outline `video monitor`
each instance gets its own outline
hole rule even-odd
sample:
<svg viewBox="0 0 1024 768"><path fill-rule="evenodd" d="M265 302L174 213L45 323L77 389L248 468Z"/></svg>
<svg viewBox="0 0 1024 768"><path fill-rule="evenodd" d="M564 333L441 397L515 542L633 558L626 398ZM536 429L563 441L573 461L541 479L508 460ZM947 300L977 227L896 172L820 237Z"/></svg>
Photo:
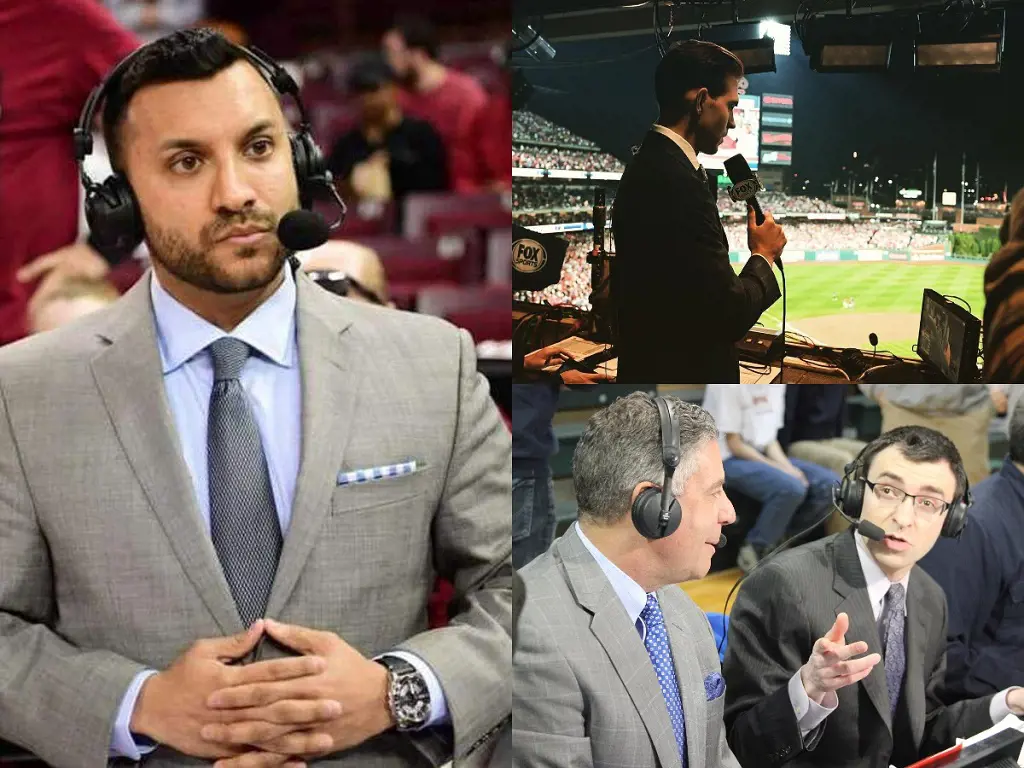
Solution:
<svg viewBox="0 0 1024 768"><path fill-rule="evenodd" d="M917 352L923 360L938 369L950 383L968 383L978 379L977 362L980 341L981 321L962 307L945 298L932 289L925 289L923 294L922 309L917 346Z"/></svg>

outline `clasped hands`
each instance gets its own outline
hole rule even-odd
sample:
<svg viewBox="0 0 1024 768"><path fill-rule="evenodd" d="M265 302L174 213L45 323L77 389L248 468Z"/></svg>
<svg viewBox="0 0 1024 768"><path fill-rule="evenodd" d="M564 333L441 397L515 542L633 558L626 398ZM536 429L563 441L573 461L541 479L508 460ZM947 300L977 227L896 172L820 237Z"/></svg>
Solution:
<svg viewBox="0 0 1024 768"><path fill-rule="evenodd" d="M229 637L198 640L166 670L150 677L142 687L131 720L131 731L191 756L216 760L216 768L301 768L306 760L353 747L395 726L387 702L387 669L365 657L336 634L260 619L245 633ZM263 634L303 655L239 665L231 663L251 652Z"/></svg>

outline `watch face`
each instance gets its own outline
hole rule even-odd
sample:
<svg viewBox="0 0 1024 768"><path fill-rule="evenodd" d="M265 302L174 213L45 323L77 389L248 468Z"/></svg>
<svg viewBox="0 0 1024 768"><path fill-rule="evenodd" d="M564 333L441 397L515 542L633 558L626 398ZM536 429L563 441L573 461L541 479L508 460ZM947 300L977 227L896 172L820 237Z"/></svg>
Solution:
<svg viewBox="0 0 1024 768"><path fill-rule="evenodd" d="M419 673L410 665L409 670L394 671L391 686L391 695L395 717L398 722L400 728L408 728L420 726L428 720L430 709L430 696L425 681Z"/></svg>

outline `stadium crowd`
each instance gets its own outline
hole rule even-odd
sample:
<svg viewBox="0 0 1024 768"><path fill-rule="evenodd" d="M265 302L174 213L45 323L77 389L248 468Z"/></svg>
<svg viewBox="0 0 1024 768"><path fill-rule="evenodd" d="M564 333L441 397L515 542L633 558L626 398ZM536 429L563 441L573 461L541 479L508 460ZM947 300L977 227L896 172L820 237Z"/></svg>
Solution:
<svg viewBox="0 0 1024 768"><path fill-rule="evenodd" d="M538 168L550 170L555 169L593 171L623 172L625 166L613 156L599 152L551 148L529 147L522 145L512 145L512 166L522 168Z"/></svg>
<svg viewBox="0 0 1024 768"><path fill-rule="evenodd" d="M758 199L764 209L776 213L845 213L845 209L839 208L824 200L797 195L788 195L782 192L774 191L763 191L758 194ZM718 208L721 213L745 213L745 203L732 201L727 192L721 191L718 197Z"/></svg>
<svg viewBox="0 0 1024 768"><path fill-rule="evenodd" d="M914 222L888 223L882 224L870 221L852 222L825 222L789 220L782 223L787 239L787 250L861 250L903 250L913 247L920 247L942 243L946 236L917 233ZM746 224L727 222L725 228L731 251L746 251L747 233Z"/></svg>
<svg viewBox="0 0 1024 768"><path fill-rule="evenodd" d="M513 115L513 134L515 141L524 143L537 142L549 142L587 149L600 149L596 143L578 136L569 130L531 112L523 110L514 110Z"/></svg>
<svg viewBox="0 0 1024 768"><path fill-rule="evenodd" d="M593 186L569 185L521 182L516 184L513 193L513 210L518 212L537 211L557 211L582 209L592 210ZM614 187L606 190L606 205L610 207L615 195Z"/></svg>

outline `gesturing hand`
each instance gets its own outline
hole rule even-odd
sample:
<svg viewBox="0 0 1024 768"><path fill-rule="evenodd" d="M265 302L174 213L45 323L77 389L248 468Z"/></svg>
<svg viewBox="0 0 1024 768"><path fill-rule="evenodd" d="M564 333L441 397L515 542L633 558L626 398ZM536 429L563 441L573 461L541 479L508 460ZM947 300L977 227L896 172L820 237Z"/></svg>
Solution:
<svg viewBox="0 0 1024 768"><path fill-rule="evenodd" d="M815 642L811 656L800 670L801 681L809 698L820 705L832 707L836 704L835 691L862 680L881 659L880 654L874 653L859 659L852 658L868 651L868 644L863 641L845 645L845 634L849 626L847 613L840 613L829 631Z"/></svg>

